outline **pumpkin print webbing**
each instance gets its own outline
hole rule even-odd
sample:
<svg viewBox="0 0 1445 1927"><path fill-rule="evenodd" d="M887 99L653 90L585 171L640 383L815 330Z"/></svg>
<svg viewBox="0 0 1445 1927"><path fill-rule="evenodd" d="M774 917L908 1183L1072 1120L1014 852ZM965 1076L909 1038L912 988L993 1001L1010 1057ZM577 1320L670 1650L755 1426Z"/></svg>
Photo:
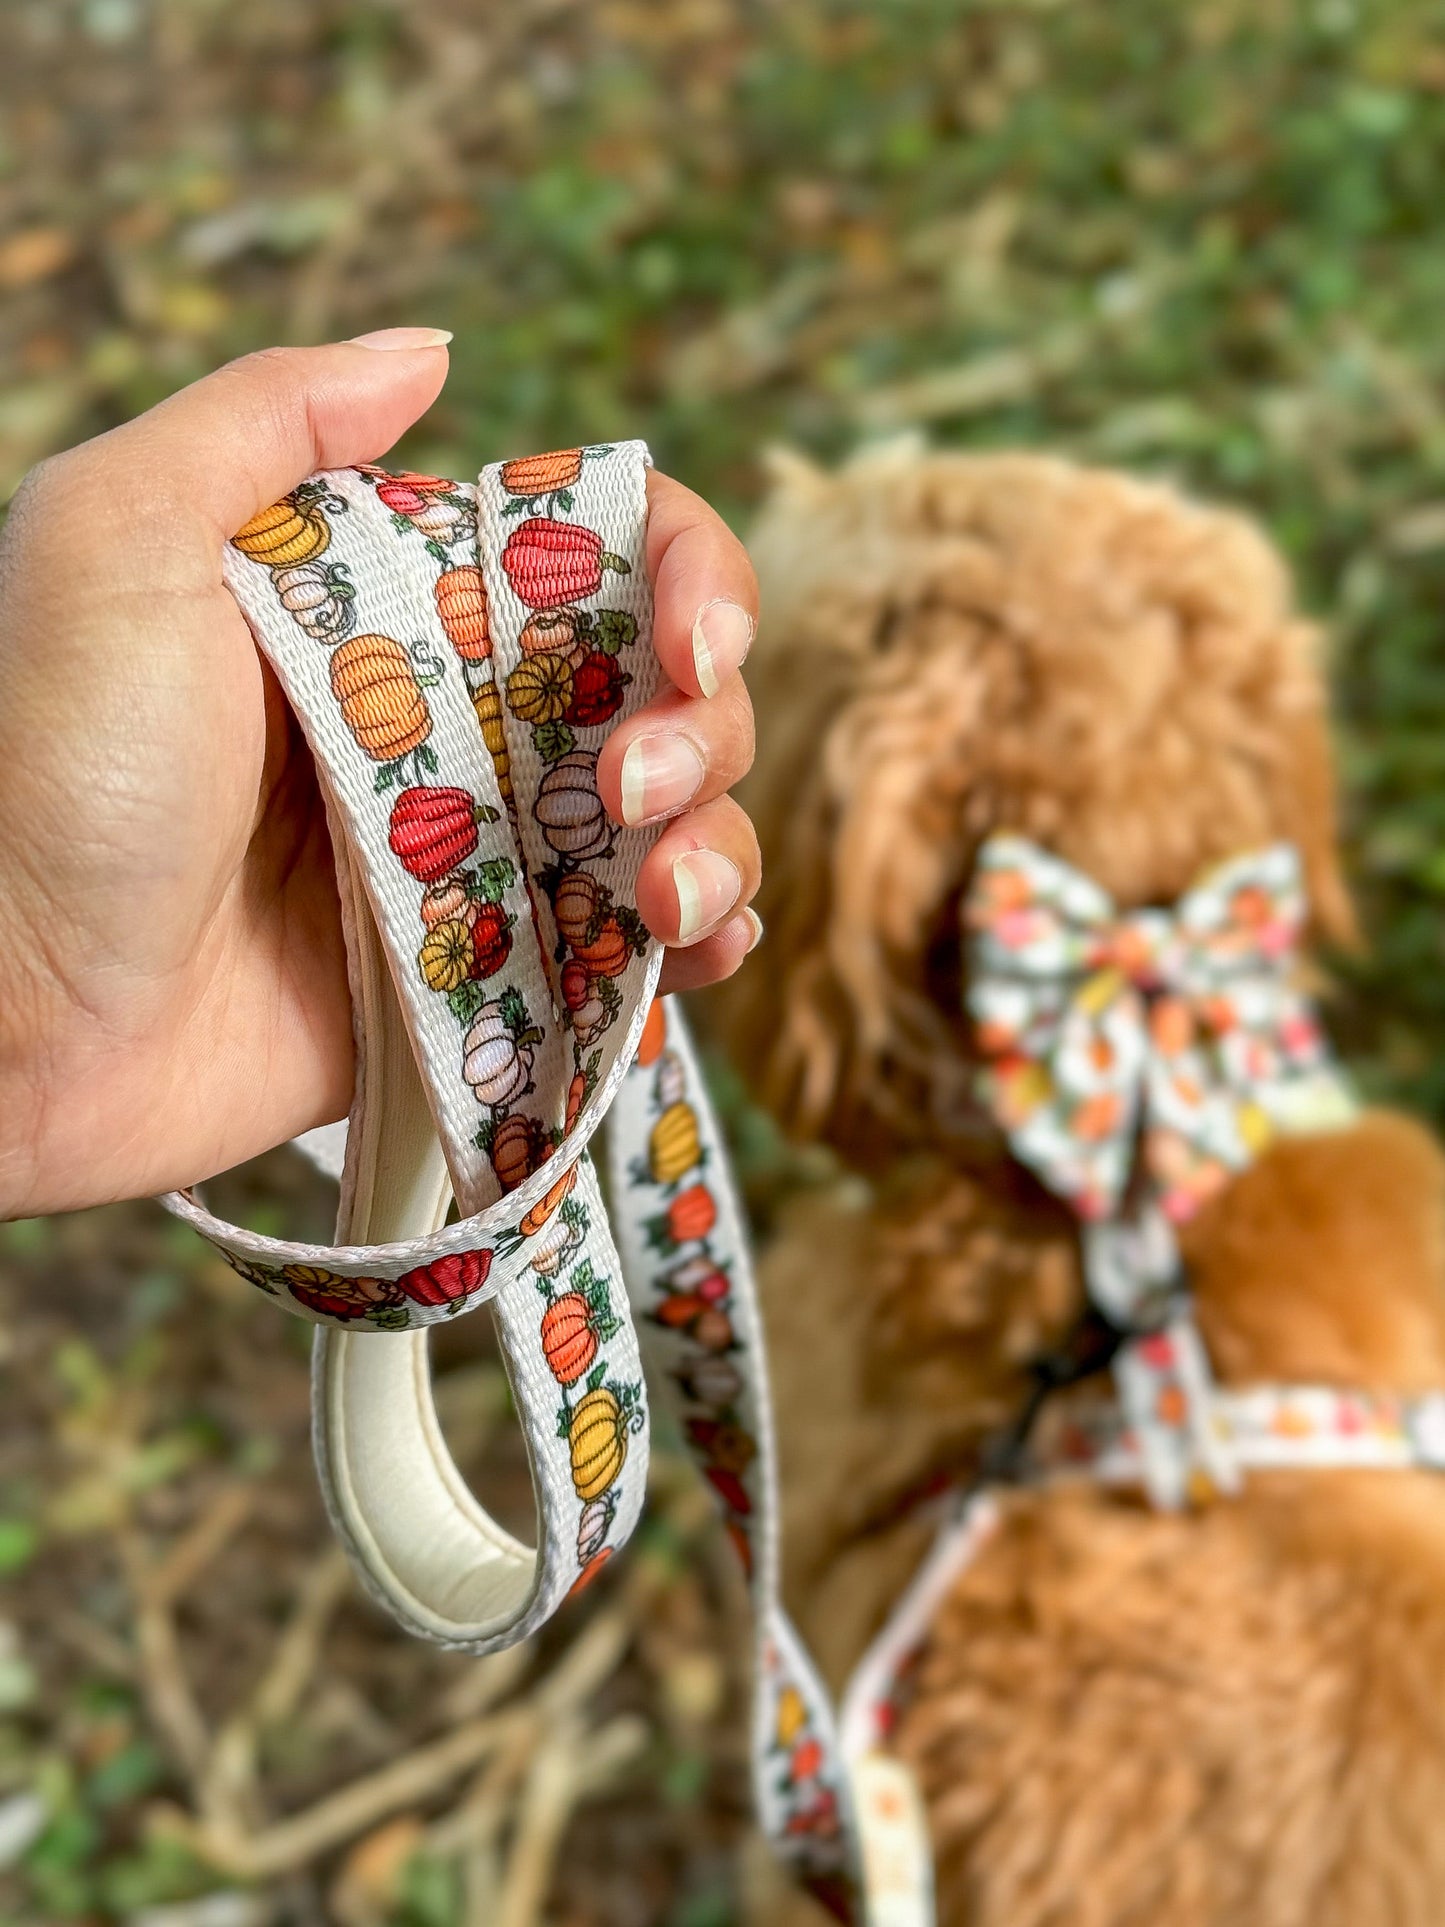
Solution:
<svg viewBox="0 0 1445 1927"><path fill-rule="evenodd" d="M355 472L312 479L251 519L232 545L265 589L274 619L292 626L377 800L384 845L416 922L405 956L415 989L454 1027L456 1075L477 1112L476 1141L503 1196L529 1180L552 1157L598 1083L602 1041L626 1012L621 984L649 941L633 906L615 886L616 833L596 790L596 755L638 672L626 658L640 634L629 576L641 551L603 536L610 448L570 447L492 470L492 544L478 551L478 491L441 476L362 465ZM502 1246L535 1283L535 1349L559 1395L558 1440L579 1484L578 1570L595 1572L606 1558L642 1391L615 1362L619 1323L610 1282L588 1261L589 1217L572 1168L519 1218L517 1245ZM494 1253L481 1248L420 1263L394 1277L351 1277L320 1264L283 1269L234 1260L259 1287L338 1325L389 1330L452 1315L487 1295ZM492 766L484 785L444 777L446 730L456 731L456 696L467 700ZM526 763L526 808L547 850L532 878L522 876L515 763L519 747ZM377 544L397 547L398 576L366 563ZM538 963L543 963L560 1012L560 1040L546 1037L554 1018ZM536 1089L556 1077L560 1041L561 1101Z"/></svg>

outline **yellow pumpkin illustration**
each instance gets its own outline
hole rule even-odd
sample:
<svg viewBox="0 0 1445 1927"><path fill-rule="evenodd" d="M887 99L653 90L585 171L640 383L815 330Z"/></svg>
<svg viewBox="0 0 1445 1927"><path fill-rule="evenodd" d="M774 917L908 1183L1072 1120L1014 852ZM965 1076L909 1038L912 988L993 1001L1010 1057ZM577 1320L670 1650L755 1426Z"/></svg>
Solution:
<svg viewBox="0 0 1445 1927"><path fill-rule="evenodd" d="M649 1165L653 1181L659 1184L673 1184L700 1162L701 1152L696 1115L687 1101L677 1101L664 1110L654 1126L649 1139Z"/></svg>
<svg viewBox="0 0 1445 1927"><path fill-rule="evenodd" d="M572 700L574 687L572 671L568 663L558 654L539 654L523 660L509 675L506 686L507 700L514 714L522 721L533 723L556 721L563 716Z"/></svg>
<svg viewBox="0 0 1445 1927"><path fill-rule="evenodd" d="M626 1421L616 1396L606 1387L598 1387L584 1395L573 1410L568 1433L574 1489L584 1504L598 1497L615 1483L624 1465L627 1447Z"/></svg>
<svg viewBox="0 0 1445 1927"><path fill-rule="evenodd" d="M513 800L513 790L502 708L501 693L495 681L487 681L473 691L472 700L484 741L492 759L500 795L509 806Z"/></svg>
<svg viewBox="0 0 1445 1927"><path fill-rule="evenodd" d="M785 1747L791 1747L807 1724L806 1706L798 1689L791 1684L784 1687L777 1700L775 1732L778 1743Z"/></svg>
<svg viewBox="0 0 1445 1927"><path fill-rule="evenodd" d="M232 539L232 544L244 554L268 566L281 567L313 559L325 551L330 541L330 529L323 516L313 508L299 508L294 498L288 495L251 518Z"/></svg>
<svg viewBox="0 0 1445 1927"><path fill-rule="evenodd" d="M420 950L418 960L422 975L429 988L439 992L451 992L468 979L475 959L475 952L472 934L466 923L460 920L447 920L438 923L430 931Z"/></svg>

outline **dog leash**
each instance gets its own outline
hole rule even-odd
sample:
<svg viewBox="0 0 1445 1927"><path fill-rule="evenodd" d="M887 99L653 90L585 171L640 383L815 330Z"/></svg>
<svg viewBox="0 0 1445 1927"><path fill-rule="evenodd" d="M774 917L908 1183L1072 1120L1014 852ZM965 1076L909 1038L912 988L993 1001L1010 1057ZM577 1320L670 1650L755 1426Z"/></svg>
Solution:
<svg viewBox="0 0 1445 1927"><path fill-rule="evenodd" d="M625 1543L643 1504L649 1434L646 1386L631 1311L655 1341L659 1369L748 1576L754 1612L753 1774L761 1823L784 1861L839 1915L857 1910L860 1861L852 1790L823 1687L779 1603L776 1473L762 1334L741 1212L728 1177L725 1147L676 1003L654 1001L662 954L635 910L636 873L657 832L614 828L596 792L596 757L610 727L646 701L657 684L644 556L646 449L626 442L490 466L475 485L366 467L317 475L241 529L227 552L226 578L299 721L314 756L334 848L356 1028L357 1077L342 1159L335 1245L294 1244L221 1222L193 1190L162 1200L280 1307L315 1323L312 1438L331 1521L369 1593L410 1632L475 1655L498 1651L535 1631ZM427 1330L486 1302L492 1306L528 1452L537 1511L535 1548L503 1530L467 1488L444 1445L432 1400ZM611 1218L587 1148L609 1116ZM323 1163L341 1148L325 1133Z"/></svg>

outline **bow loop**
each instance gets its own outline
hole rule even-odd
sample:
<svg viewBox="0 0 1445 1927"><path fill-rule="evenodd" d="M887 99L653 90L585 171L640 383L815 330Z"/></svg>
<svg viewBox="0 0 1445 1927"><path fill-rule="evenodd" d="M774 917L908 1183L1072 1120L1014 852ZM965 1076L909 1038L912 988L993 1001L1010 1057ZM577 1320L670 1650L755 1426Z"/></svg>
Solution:
<svg viewBox="0 0 1445 1927"><path fill-rule="evenodd" d="M984 1092L1018 1155L1087 1221L1115 1216L1130 1183L1138 1142L1154 1199L1169 1219L1180 1223L1263 1148L1276 1128L1307 1128L1348 1115L1348 1098L1328 1059L1318 1021L1293 979L1306 906L1297 852L1284 843L1236 858L1203 876L1172 911L1153 907L1121 914L1105 890L1074 867L1020 836L999 836L985 844L964 913L970 940L970 1004L985 1065Z"/></svg>

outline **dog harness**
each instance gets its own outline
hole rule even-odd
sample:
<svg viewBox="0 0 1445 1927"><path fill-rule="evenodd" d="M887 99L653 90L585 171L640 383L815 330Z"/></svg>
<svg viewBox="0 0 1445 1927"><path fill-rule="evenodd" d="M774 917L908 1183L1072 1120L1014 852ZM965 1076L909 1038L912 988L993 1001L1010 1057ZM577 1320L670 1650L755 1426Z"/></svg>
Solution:
<svg viewBox="0 0 1445 1927"><path fill-rule="evenodd" d="M320 474L253 519L230 543L225 576L313 751L335 853L356 1030L356 1090L344 1141L335 1245L294 1244L220 1222L193 1190L163 1200L275 1304L316 1324L313 1433L317 1465L330 1516L367 1591L412 1633L473 1654L492 1653L534 1632L622 1546L642 1509L648 1452L647 1394L633 1318L656 1340L657 1366L748 1576L755 1613L754 1776L761 1823L789 1865L841 1914L858 1893L852 1797L823 1688L779 1604L776 1478L762 1338L743 1226L718 1128L675 1002L654 1002L662 954L635 909L636 873L657 832L614 827L597 795L596 760L610 728L649 698L657 683L644 555L647 451L631 443L558 452L487 468L476 485L367 467ZM490 1303L529 1454L537 1513L534 1547L503 1531L467 1488L445 1447L431 1396L427 1330ZM604 1116L610 1116L610 1216L588 1148ZM336 1133L318 1134L334 1169Z"/></svg>
<svg viewBox="0 0 1445 1927"><path fill-rule="evenodd" d="M1336 1129L1355 1116L1355 1105L1298 978L1306 905L1297 852L1285 844L1243 855L1208 873L1174 907L1121 914L1094 880L1020 835L998 835L984 844L963 910L969 1007L981 1060L980 1087L1014 1154L1078 1214L1086 1293L1119 1340L1113 1359L1114 1399L1074 1398L1028 1425L1016 1477L1031 1486L1083 1479L1112 1488L1140 1488L1161 1508L1237 1490L1242 1472L1328 1467L1445 1469L1445 1393L1411 1399L1305 1386L1216 1387L1192 1313L1175 1232L1278 1134ZM905 1769L885 1755L911 1675L942 1602L997 1527L1002 1509L987 1481L958 1497L927 1558L856 1670L841 1713L841 1744L858 1771L863 1839L872 1843L871 1915L893 1927L929 1927L931 1862L920 1802ZM1085 1356L1081 1378L1103 1361Z"/></svg>

